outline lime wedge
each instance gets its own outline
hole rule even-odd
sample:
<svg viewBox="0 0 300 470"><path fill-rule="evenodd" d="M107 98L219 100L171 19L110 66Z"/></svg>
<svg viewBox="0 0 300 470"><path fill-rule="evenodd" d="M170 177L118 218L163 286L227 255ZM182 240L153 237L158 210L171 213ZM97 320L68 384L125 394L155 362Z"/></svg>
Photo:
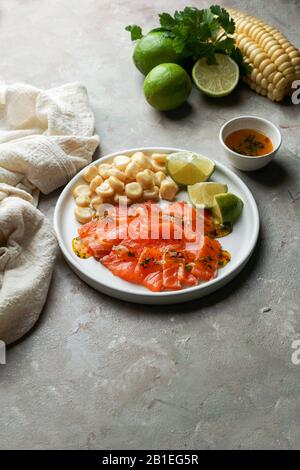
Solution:
<svg viewBox="0 0 300 470"><path fill-rule="evenodd" d="M215 182L200 182L202 183L197 183L188 187L188 193L191 203L196 207L202 207L205 209L210 209L214 206L215 202L214 196L221 193L227 193L228 189L227 185Z"/></svg>
<svg viewBox="0 0 300 470"><path fill-rule="evenodd" d="M219 223L224 224L228 223L233 224L240 216L242 212L243 208L243 202L240 198L235 195L231 193L225 193L221 194L214 195L215 203L212 209L212 213L214 217Z"/></svg>
<svg viewBox="0 0 300 470"><path fill-rule="evenodd" d="M193 68L192 74L195 85L205 94L212 97L222 97L231 93L237 85L239 80L239 68L236 62L226 55L217 53L216 56L218 64L216 65L208 65L206 59L207 58L200 58L195 64Z"/></svg>
<svg viewBox="0 0 300 470"><path fill-rule="evenodd" d="M174 153L169 155L167 161L167 169L168 173L175 182L180 185L192 185L198 182L206 181L212 174L215 168L215 163L211 160L201 155L186 151Z"/></svg>

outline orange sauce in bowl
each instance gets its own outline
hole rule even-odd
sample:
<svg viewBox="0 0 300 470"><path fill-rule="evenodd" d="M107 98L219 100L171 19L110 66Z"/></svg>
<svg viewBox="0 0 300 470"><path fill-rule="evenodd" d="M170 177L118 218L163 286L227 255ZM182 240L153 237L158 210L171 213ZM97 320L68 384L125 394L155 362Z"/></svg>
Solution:
<svg viewBox="0 0 300 470"><path fill-rule="evenodd" d="M254 129L240 129L232 133L226 138L225 143L231 150L242 155L255 157L256 156L261 156L266 155L273 151L273 144L270 138L261 132Z"/></svg>

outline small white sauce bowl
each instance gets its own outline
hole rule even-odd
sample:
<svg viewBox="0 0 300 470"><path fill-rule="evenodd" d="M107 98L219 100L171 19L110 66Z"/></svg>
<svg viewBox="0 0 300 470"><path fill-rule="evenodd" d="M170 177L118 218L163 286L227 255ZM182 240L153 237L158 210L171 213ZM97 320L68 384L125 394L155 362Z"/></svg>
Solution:
<svg viewBox="0 0 300 470"><path fill-rule="evenodd" d="M225 153L232 166L244 171L253 171L265 167L274 157L281 145L282 139L279 129L271 122L263 118L255 116L240 116L225 123L220 130L219 138L222 146L223 146ZM261 132L271 139L273 146L273 151L265 155L252 157L253 156L245 156L231 150L225 143L228 136L232 133L241 129L253 129Z"/></svg>

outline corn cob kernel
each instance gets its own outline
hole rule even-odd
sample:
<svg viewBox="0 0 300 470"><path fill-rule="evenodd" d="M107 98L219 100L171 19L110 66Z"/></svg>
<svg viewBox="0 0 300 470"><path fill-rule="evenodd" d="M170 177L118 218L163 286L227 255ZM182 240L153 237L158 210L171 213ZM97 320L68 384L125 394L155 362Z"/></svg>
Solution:
<svg viewBox="0 0 300 470"><path fill-rule="evenodd" d="M267 24L251 15L246 14L236 9L228 9L229 12L235 22L236 28L234 36L237 44L243 54L245 59L252 67L251 75L242 79L254 90L261 95L266 96L273 101L280 101L291 92L291 86L293 81L300 78L300 51L294 47L282 33L272 26Z"/></svg>

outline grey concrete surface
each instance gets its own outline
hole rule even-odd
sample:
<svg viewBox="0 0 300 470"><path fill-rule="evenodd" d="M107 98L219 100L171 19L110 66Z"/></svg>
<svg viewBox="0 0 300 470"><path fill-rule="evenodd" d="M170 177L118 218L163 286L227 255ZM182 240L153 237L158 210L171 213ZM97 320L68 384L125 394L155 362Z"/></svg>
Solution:
<svg viewBox="0 0 300 470"><path fill-rule="evenodd" d="M74 80L82 81L88 88L101 141L101 154L136 146L176 146L194 149L220 161L224 160L218 137L219 128L227 119L243 113L257 114L271 119L282 129L283 145L275 162L257 173L238 173L252 191L258 203L262 225L259 243L251 260L239 277L217 293L189 304L166 307L139 306L121 302L100 294L80 281L59 255L57 260L48 299L38 325L26 338L9 348L6 366L0 366L0 448L67 449L181 449L245 449L296 449L300 447L300 366L292 363L292 342L300 337L299 284L300 191L299 166L300 145L299 120L300 107L288 103L274 104L241 86L228 98L216 101L205 99L194 89L186 108L162 115L146 105L142 92L142 78L131 62L132 45L124 28L128 23L137 23L149 29L155 25L158 12L183 7L187 4L204 5L204 1L168 0L84 0L77 2L70 0L2 0L0 6L1 78L9 82L22 81L46 88ZM246 9L277 25L300 47L300 14L298 1L233 1L229 3ZM41 199L40 207L51 220L59 192Z"/></svg>

